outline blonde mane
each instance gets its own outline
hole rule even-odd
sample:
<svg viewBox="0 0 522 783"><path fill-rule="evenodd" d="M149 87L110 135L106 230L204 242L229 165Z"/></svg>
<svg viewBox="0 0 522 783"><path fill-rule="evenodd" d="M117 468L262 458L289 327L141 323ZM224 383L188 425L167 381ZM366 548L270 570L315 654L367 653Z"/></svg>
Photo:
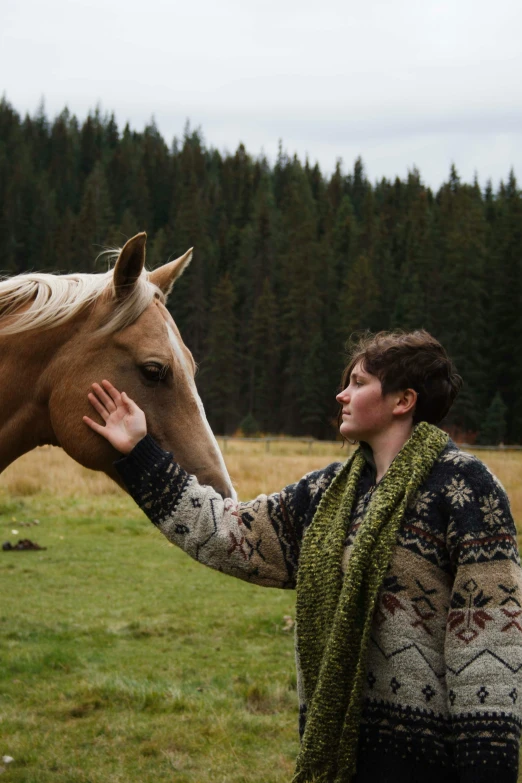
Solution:
<svg viewBox="0 0 522 783"><path fill-rule="evenodd" d="M119 300L115 297L113 283L113 269L105 273L56 275L43 273L33 273L17 275L0 281L0 336L36 330L46 329L63 325L105 293L112 294L116 305L107 321L102 326L100 330L109 334L121 330L135 321L151 303L156 295L164 299L159 289L148 280L148 274L144 269L129 295ZM2 326L1 321L8 318L7 324Z"/></svg>

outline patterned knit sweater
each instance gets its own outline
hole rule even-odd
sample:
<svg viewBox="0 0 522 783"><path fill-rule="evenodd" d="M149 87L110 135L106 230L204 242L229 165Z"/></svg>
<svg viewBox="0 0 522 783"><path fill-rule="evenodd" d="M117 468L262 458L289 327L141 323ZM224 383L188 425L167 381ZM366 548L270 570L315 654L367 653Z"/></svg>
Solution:
<svg viewBox="0 0 522 783"><path fill-rule="evenodd" d="M515 529L505 492L499 482L477 458L462 452L450 440L404 516L392 561L381 591L370 643L355 783L481 783L495 776L495 783L515 783L517 778L522 696L522 578ZM163 534L199 562L228 574L264 586L295 588L301 541L324 492L342 465L332 464L271 495L261 495L248 503L224 499L210 487L200 485L148 436L116 465L131 495ZM365 514L375 477L370 459L362 475L343 558L344 569ZM301 732L305 726L306 712L297 657Z"/></svg>

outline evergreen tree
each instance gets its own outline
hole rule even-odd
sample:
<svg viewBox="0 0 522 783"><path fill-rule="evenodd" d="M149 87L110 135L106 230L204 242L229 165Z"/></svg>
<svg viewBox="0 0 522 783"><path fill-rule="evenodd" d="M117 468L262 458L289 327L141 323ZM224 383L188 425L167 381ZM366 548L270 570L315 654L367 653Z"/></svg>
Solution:
<svg viewBox="0 0 522 783"><path fill-rule="evenodd" d="M206 212L204 195L197 186L195 173L193 177L181 192L181 202L177 211L174 230L167 234L175 257L181 255L190 247L195 245L195 256L190 269L190 273L181 277L174 290L169 305L180 323L184 339L198 358L202 355L208 323L207 312L207 305L210 289L205 278L207 269L212 260L212 249L206 229Z"/></svg>
<svg viewBox="0 0 522 783"><path fill-rule="evenodd" d="M362 159L358 157L354 164L353 174L349 176L347 182L348 188L347 192L351 199L357 219L362 219L363 213L363 207L366 195L370 187L367 180Z"/></svg>
<svg viewBox="0 0 522 783"><path fill-rule="evenodd" d="M201 387L204 401L208 407L211 426L217 433L232 434L238 425L241 415L238 407L239 391L239 352L237 344L237 324L235 316L235 293L233 284L229 275L225 275L219 282L213 294L211 313L211 328L208 335L206 358L201 364Z"/></svg>
<svg viewBox="0 0 522 783"><path fill-rule="evenodd" d="M240 423L239 427L244 437L259 437L260 429L259 424L255 418L252 413L247 413Z"/></svg>
<svg viewBox="0 0 522 783"><path fill-rule="evenodd" d="M142 140L142 164L148 197L148 203L147 208L149 215L150 224L143 224L152 234L167 224L171 207L172 179L172 166L168 148L160 134L154 120L144 130Z"/></svg>
<svg viewBox="0 0 522 783"><path fill-rule="evenodd" d="M99 252L105 248L109 242L109 230L113 220L113 216L109 191L102 164L98 161L86 182L76 226L76 263L78 269L93 271L98 271L95 266L95 258Z"/></svg>
<svg viewBox="0 0 522 783"><path fill-rule="evenodd" d="M318 437L324 436L326 415L329 408L329 395L334 396L334 392L328 388L326 381L327 377L325 363L324 338L321 330L316 330L309 335L309 339L305 352L301 358L300 385L298 389L297 400L300 417L300 424L299 429L301 433Z"/></svg>
<svg viewBox="0 0 522 783"><path fill-rule="evenodd" d="M373 320L379 295L379 288L373 272L371 261L366 254L360 254L347 276L340 294L340 312L339 337L342 343L346 342L353 332L373 329Z"/></svg>
<svg viewBox="0 0 522 783"><path fill-rule="evenodd" d="M150 270L167 263L171 256L168 240L167 233L164 228L160 228L154 238L150 250L147 255L147 266Z"/></svg>
<svg viewBox="0 0 522 783"><path fill-rule="evenodd" d="M264 432L279 432L285 424L281 419L278 402L280 395L281 378L280 373L280 338L278 324L277 304L268 277L264 281L261 293L256 302L253 312L245 359L248 370L248 392L249 410L258 422Z"/></svg>
<svg viewBox="0 0 522 783"><path fill-rule="evenodd" d="M522 371L516 358L522 338L522 198L512 170L506 186L502 186L497 200L497 213L493 230L494 260L494 272L489 276L490 290L490 305L488 317L491 340L490 377L508 407L507 418L507 438L509 442L522 442ZM493 390L490 382L489 393Z"/></svg>
<svg viewBox="0 0 522 783"><path fill-rule="evenodd" d="M177 196L172 201L172 213L166 230L170 249L174 257L179 256L193 245L195 249L194 258L188 273L182 276L173 291L169 303L182 332L184 340L193 352L198 362L203 355L209 324L209 305L218 280L215 270L215 250L208 231L208 201L205 189L205 166L206 154L199 131L193 131L187 126L185 130L184 143L179 155L177 170L179 181L175 183Z"/></svg>
<svg viewBox="0 0 522 783"><path fill-rule="evenodd" d="M316 238L317 233L317 219L314 202L308 181L299 162L295 158L289 165L291 169L282 203L282 220L285 243L280 263L281 317L281 329L286 335L283 363L285 368L281 402L284 418L291 433L300 434L306 431L305 421L315 419L320 413L311 409L310 403L315 404L319 396L309 388L305 398L302 391L304 366L302 358L310 354L311 346L311 336L318 334L322 338L321 256ZM316 376L312 381L312 385L322 385L322 379Z"/></svg>
<svg viewBox="0 0 522 783"><path fill-rule="evenodd" d="M64 213L68 210L78 211L80 204L79 151L79 129L75 118L71 117L69 111L65 108L53 122L50 133L50 155L48 171L49 185L56 195L56 207L59 213Z"/></svg>
<svg viewBox="0 0 522 783"><path fill-rule="evenodd" d="M76 261L76 219L71 209L67 209L61 218L57 221L54 238L55 258L55 270L67 273L78 269Z"/></svg>
<svg viewBox="0 0 522 783"><path fill-rule="evenodd" d="M433 300L439 283L433 250L433 238L431 212L426 191L421 186L417 178L409 174L408 190L415 190L414 194L408 193L409 209L403 218L403 227L398 238L402 250L401 254L403 259L398 275L399 284L395 299L395 306L392 312L392 326L405 329L432 328L432 314L437 305Z"/></svg>
<svg viewBox="0 0 522 783"><path fill-rule="evenodd" d="M448 183L443 186L438 196L439 202L438 220L440 284L437 307L434 313L434 333L448 350L465 382L465 390L459 396L450 413L448 421L465 430L474 430L478 428L484 403L483 391L486 369L485 363L486 327L484 316L484 297L482 282L484 273L486 246L486 225L481 194L469 186L462 185L453 166Z"/></svg>
<svg viewBox="0 0 522 783"><path fill-rule="evenodd" d="M486 445L497 445L504 442L506 431L506 418L507 408L503 401L499 392L497 392L494 397L486 413L481 425L477 442Z"/></svg>
<svg viewBox="0 0 522 783"><path fill-rule="evenodd" d="M94 114L90 113L81 127L79 141L79 168L83 181L88 177L94 168L95 164L100 160L102 155L104 134L99 110L97 109Z"/></svg>
<svg viewBox="0 0 522 783"><path fill-rule="evenodd" d="M46 116L44 103L42 99L34 117L26 116L22 125L22 131L27 147L31 155L32 167L35 172L41 172L46 170L49 164L50 145L49 140L50 133L49 122Z"/></svg>
<svg viewBox="0 0 522 783"><path fill-rule="evenodd" d="M42 174L34 183L34 201L31 220L25 244L25 250L28 268L51 271L57 267L57 263L55 243L55 234L58 221L58 216L54 191L50 189L46 175Z"/></svg>
<svg viewBox="0 0 522 783"><path fill-rule="evenodd" d="M351 200L348 196L344 196L341 201L337 211L333 228L331 240L337 260L337 266L340 279L343 279L346 272L354 262L357 248L359 230L353 207Z"/></svg>

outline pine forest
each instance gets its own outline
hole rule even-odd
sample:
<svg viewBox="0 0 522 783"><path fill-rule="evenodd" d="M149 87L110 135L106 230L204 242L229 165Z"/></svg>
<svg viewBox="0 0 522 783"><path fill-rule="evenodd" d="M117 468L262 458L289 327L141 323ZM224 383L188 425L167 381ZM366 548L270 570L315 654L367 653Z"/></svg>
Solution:
<svg viewBox="0 0 522 783"><path fill-rule="evenodd" d="M362 330L426 328L445 345L464 380L464 387L446 423L454 435L469 442L522 443L522 431L522 195L512 171L499 185L462 182L454 165L437 193L422 183L422 173L413 168L405 180L369 182L361 158L347 172L340 161L331 175L322 173L319 166L286 154L282 145L273 164L239 146L235 152L223 152L206 145L201 131L186 126L183 137L168 144L152 121L142 132L118 127L114 117L94 110L82 123L66 109L52 120L42 108L24 119L4 97L0 103L0 273L10 275L34 271L105 271L101 249L119 246L142 229L148 232L147 256L149 269L195 247L193 263L175 286L168 304L184 339L199 365L197 382L215 433L273 433L331 439L336 438L337 394L349 336Z"/></svg>

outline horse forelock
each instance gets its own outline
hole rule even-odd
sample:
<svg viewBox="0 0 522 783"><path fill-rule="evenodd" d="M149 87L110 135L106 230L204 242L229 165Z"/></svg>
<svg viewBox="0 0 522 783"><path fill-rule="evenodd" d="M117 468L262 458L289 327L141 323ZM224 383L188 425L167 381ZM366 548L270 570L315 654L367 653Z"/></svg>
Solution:
<svg viewBox="0 0 522 783"><path fill-rule="evenodd" d="M109 309L105 319L98 329L105 334L112 334L132 324L157 297L164 301L163 293L148 279L148 273L144 270L128 294L116 297L113 285L113 270L104 273L56 275L44 273L28 273L0 280L0 336L56 327L66 323L97 300L103 297L108 302L112 302L115 306ZM7 321L4 326L1 321Z"/></svg>

